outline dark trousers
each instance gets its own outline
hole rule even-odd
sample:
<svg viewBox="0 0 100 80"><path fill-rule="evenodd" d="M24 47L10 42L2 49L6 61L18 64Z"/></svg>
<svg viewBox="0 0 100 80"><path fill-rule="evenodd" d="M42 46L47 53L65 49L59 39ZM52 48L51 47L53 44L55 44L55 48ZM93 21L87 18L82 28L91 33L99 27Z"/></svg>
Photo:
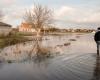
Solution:
<svg viewBox="0 0 100 80"><path fill-rule="evenodd" d="M99 51L100 41L97 41L97 55L99 55Z"/></svg>

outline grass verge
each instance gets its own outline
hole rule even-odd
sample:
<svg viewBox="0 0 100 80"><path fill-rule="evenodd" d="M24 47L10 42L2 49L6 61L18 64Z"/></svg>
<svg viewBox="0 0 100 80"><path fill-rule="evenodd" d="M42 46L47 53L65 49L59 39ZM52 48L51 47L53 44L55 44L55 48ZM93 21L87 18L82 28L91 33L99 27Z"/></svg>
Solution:
<svg viewBox="0 0 100 80"><path fill-rule="evenodd" d="M10 34L12 35L4 36L0 36L0 48L3 48L7 46L13 45L19 43L26 42L27 41L31 41L29 39L21 35L15 34Z"/></svg>

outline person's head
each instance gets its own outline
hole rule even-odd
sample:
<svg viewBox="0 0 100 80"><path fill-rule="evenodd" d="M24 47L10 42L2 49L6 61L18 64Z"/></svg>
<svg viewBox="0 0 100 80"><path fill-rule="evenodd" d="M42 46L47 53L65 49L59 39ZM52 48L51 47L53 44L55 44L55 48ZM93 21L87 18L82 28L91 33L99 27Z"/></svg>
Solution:
<svg viewBox="0 0 100 80"><path fill-rule="evenodd" d="M98 30L100 30L100 27L98 27Z"/></svg>

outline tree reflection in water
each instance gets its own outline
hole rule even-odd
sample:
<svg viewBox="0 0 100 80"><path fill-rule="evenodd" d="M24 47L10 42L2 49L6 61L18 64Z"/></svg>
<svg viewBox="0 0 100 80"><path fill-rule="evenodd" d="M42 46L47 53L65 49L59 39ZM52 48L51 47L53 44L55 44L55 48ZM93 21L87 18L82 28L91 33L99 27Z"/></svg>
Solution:
<svg viewBox="0 0 100 80"><path fill-rule="evenodd" d="M41 60L43 57L43 59L47 57L50 57L50 52L49 48L47 48L42 45L43 35L39 35L41 36L36 36L35 38L35 42L34 43L36 44L34 44L32 49L29 54L29 56L32 60L33 56L36 60L37 59Z"/></svg>

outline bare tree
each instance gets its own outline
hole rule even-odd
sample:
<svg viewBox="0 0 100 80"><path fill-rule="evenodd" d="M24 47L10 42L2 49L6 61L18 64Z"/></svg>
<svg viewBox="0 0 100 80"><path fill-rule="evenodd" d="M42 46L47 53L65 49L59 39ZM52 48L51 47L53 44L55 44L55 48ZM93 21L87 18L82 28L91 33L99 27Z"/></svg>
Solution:
<svg viewBox="0 0 100 80"><path fill-rule="evenodd" d="M2 11L1 9L0 12L0 20L1 22L4 16L3 12Z"/></svg>
<svg viewBox="0 0 100 80"><path fill-rule="evenodd" d="M39 5L35 5L33 9L31 10L27 10L24 16L24 21L32 24L33 28L35 28L35 29L37 32L38 34L42 28L49 25L53 22L53 17L52 19L53 15L52 17L52 11L46 7Z"/></svg>
<svg viewBox="0 0 100 80"><path fill-rule="evenodd" d="M45 53L44 52L43 50L42 52L41 41L43 37L43 35L41 35L41 29L43 29L45 27L50 26L48 25L52 24L53 19L52 12L51 10L46 7L39 5L35 5L33 9L31 10L27 10L23 18L24 18L24 21L33 25L32 26L36 31L36 35L37 33L35 40L36 38L35 45L34 44L33 48L29 55L30 56L32 57L32 52L34 52L38 55Z"/></svg>

